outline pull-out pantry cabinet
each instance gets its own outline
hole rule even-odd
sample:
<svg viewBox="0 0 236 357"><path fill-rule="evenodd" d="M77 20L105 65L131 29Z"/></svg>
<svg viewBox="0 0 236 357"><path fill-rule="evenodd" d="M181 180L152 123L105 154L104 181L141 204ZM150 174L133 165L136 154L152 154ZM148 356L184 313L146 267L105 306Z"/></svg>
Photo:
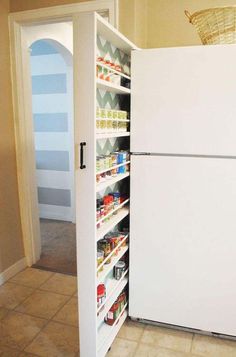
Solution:
<svg viewBox="0 0 236 357"><path fill-rule="evenodd" d="M80 338L80 357L101 357L105 356L127 316L129 268L129 178L130 114L130 55L135 46L102 18L95 13L84 13L74 19L74 94L76 98L75 114L76 170L76 183L77 247L79 286L79 316ZM104 238L111 237L114 243L109 245L109 249L103 260L98 260L97 255ZM114 276L114 267L119 262L124 266L118 278ZM98 285L102 290L103 297L98 304L97 297ZM112 197L113 201L103 205L105 198ZM104 322L108 318L111 323ZM109 314L113 314L110 321Z"/></svg>

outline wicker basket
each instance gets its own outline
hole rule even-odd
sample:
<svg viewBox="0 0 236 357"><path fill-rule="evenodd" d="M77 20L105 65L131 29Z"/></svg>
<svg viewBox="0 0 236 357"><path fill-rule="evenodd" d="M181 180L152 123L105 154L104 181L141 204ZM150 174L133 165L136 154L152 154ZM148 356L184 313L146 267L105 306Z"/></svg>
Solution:
<svg viewBox="0 0 236 357"><path fill-rule="evenodd" d="M196 12L191 15L187 10L185 13L189 20L189 22L195 26L197 30L203 44L236 44L236 6L231 6L229 7L220 7L208 9Z"/></svg>

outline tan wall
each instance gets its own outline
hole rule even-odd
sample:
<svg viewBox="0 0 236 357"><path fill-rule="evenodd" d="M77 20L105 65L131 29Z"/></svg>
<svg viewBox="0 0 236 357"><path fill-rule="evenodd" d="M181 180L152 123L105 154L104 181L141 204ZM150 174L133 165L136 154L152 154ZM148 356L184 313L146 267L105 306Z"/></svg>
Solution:
<svg viewBox="0 0 236 357"><path fill-rule="evenodd" d="M10 11L13 12L28 10L30 10L44 7L48 7L52 6L68 4L73 3L84 2L89 0L10 0Z"/></svg>
<svg viewBox="0 0 236 357"><path fill-rule="evenodd" d="M24 256L23 250L22 239L19 211L19 205L17 185L15 147L13 121L13 115L11 91L10 70L9 41L8 24L9 0L1 0L0 3L0 114L0 131L1 135L0 144L0 272L5 270Z"/></svg>
<svg viewBox="0 0 236 357"><path fill-rule="evenodd" d="M164 47L185 46L190 45L197 45L201 44L200 38L199 38L193 25L189 24L188 20L183 11L187 10L191 13L203 9L219 6L236 5L236 0L162 0L148 0L148 9L147 44L147 48Z"/></svg>
<svg viewBox="0 0 236 357"><path fill-rule="evenodd" d="M149 0L119 0L119 30L128 38L140 47L145 47L145 43L146 39L145 35L146 33L146 2ZM87 1L89 0L24 0L10 0L10 11L13 12L28 10L45 7L67 4Z"/></svg>
<svg viewBox="0 0 236 357"><path fill-rule="evenodd" d="M147 26L147 4L148 0L119 0L119 29L124 35L141 48L146 48Z"/></svg>

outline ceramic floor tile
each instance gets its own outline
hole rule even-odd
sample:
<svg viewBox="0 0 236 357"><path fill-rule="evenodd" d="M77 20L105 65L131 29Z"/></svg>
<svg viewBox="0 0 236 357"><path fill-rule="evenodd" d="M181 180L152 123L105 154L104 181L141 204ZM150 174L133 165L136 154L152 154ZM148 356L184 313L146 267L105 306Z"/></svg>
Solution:
<svg viewBox="0 0 236 357"><path fill-rule="evenodd" d="M62 308L53 318L53 320L70 325L77 327L78 325L78 305L77 298L73 297L62 307Z"/></svg>
<svg viewBox="0 0 236 357"><path fill-rule="evenodd" d="M141 323L135 322L129 319L127 319L120 330L118 334L118 337L126 339L135 341L139 341L143 333L145 325Z"/></svg>
<svg viewBox="0 0 236 357"><path fill-rule="evenodd" d="M34 316L43 318L48 319L52 318L67 301L68 301L69 297L64 295L61 295L49 292L37 290L27 299L20 305L16 308L16 312L17 311L28 314Z"/></svg>
<svg viewBox="0 0 236 357"><path fill-rule="evenodd" d="M5 347L0 345L0 356L3 357L18 357L19 355L19 350L13 349L9 349L11 348Z"/></svg>
<svg viewBox="0 0 236 357"><path fill-rule="evenodd" d="M33 289L8 282L6 283L0 287L0 307L4 307L8 309L13 309L29 296L33 293Z"/></svg>
<svg viewBox="0 0 236 357"><path fill-rule="evenodd" d="M192 341L193 335L190 333L164 328L149 325L145 329L141 339L142 344L143 343L152 345L154 347L162 347L184 352L189 352L191 348Z"/></svg>
<svg viewBox="0 0 236 357"><path fill-rule="evenodd" d="M236 342L212 337L197 335L195 335L193 340L192 349L192 353L198 355L198 356L211 357L236 357Z"/></svg>
<svg viewBox="0 0 236 357"><path fill-rule="evenodd" d="M8 281L12 282L33 288L37 288L41 285L53 275L54 273L37 269L32 268L28 268L17 274L12 278Z"/></svg>
<svg viewBox="0 0 236 357"><path fill-rule="evenodd" d="M133 357L138 344L134 341L129 341L124 339L118 338L116 338L111 347L111 350L107 353L107 357Z"/></svg>
<svg viewBox="0 0 236 357"><path fill-rule="evenodd" d="M66 295L72 295L76 292L77 288L77 279L76 277L62 274L56 273L40 287L40 289Z"/></svg>
<svg viewBox="0 0 236 357"><path fill-rule="evenodd" d="M40 333L34 340L25 350L27 352L32 353L42 357L75 357L79 349L78 329L74 327L61 324L54 322L50 322Z"/></svg>
<svg viewBox="0 0 236 357"><path fill-rule="evenodd" d="M10 310L6 309L7 308L0 307L0 320L4 318Z"/></svg>
<svg viewBox="0 0 236 357"><path fill-rule="evenodd" d="M1 332L0 335L0 345L15 349L22 350L26 347L45 325L48 321L42 319L33 317L26 315L13 311L11 311L0 323L0 328Z"/></svg>
<svg viewBox="0 0 236 357"><path fill-rule="evenodd" d="M155 347L141 343L138 347L138 348L135 354L135 357L195 357L190 353L186 353L172 350L160 347Z"/></svg>

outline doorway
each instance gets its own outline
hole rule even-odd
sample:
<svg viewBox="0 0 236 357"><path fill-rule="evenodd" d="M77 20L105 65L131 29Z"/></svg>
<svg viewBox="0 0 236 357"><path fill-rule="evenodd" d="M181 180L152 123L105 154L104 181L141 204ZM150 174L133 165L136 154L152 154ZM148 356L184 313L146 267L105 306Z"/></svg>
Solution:
<svg viewBox="0 0 236 357"><path fill-rule="evenodd" d="M76 275L76 242L74 188L74 127L73 104L73 57L72 53L65 44L64 37L59 35L66 31L72 42L72 23L60 23L60 24L42 25L27 29L32 38L38 38L30 45L30 62L32 97L32 111L35 163L36 188L38 203L37 219L39 220L40 234L40 256L33 267L66 274ZM57 34L56 41L54 34Z"/></svg>

